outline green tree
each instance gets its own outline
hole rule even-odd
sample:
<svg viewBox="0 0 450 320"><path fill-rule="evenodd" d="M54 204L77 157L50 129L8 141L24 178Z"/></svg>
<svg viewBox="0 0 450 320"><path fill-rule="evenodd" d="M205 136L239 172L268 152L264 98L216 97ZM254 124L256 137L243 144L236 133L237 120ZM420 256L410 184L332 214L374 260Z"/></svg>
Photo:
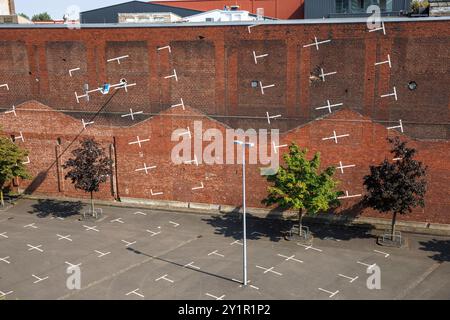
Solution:
<svg viewBox="0 0 450 320"><path fill-rule="evenodd" d="M80 144L80 148L73 150L72 153L75 158L68 159L63 166L64 169L70 169L65 176L65 179L70 179L76 188L90 193L91 205L92 214L94 211L94 206L93 193L99 191L100 184L106 182L108 176L112 174L111 166L113 161L107 157L104 151L98 143L93 139L83 139Z"/></svg>
<svg viewBox="0 0 450 320"><path fill-rule="evenodd" d="M36 14L32 16L32 21L51 21L52 19L50 15L46 12L41 13L37 14Z"/></svg>
<svg viewBox="0 0 450 320"><path fill-rule="evenodd" d="M28 179L32 177L28 172L26 167L23 163L28 154L27 151L22 149L14 143L8 138L0 135L0 204L4 207L4 189L9 182L15 177L19 177L23 179Z"/></svg>
<svg viewBox="0 0 450 320"><path fill-rule="evenodd" d="M380 212L384 213L393 212L391 235L393 241L397 214L405 214L412 211L412 208L419 206L424 207L425 203L424 199L426 191L426 175L427 167L422 164L422 162L413 159L417 151L413 148L408 148L405 142L401 142L397 136L395 139L387 138L392 147L391 154L399 160L391 164L386 158L379 166L370 166L370 175L364 176L364 182L367 192L363 199L364 203L370 207Z"/></svg>
<svg viewBox="0 0 450 320"><path fill-rule="evenodd" d="M24 13L19 13L18 15L23 17L29 20L30 20L29 16Z"/></svg>
<svg viewBox="0 0 450 320"><path fill-rule="evenodd" d="M319 173L320 163L320 153L316 153L310 161L306 159L307 149L302 150L293 142L289 147L289 153L284 154L283 157L286 166L280 166L276 174L268 176L267 179L273 186L268 187L268 196L261 202L267 206L275 204L284 209L298 209L299 233L301 236L303 214L316 214L321 211L326 211L340 204L338 197L344 193L336 190L338 182L333 179L335 167L329 167Z"/></svg>

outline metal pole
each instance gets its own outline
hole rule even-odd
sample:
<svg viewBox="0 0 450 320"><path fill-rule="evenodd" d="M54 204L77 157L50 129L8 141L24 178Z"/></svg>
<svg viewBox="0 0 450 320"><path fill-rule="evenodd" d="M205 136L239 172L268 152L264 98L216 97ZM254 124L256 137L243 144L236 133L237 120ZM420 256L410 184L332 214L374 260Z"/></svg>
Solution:
<svg viewBox="0 0 450 320"><path fill-rule="evenodd" d="M242 145L243 155L243 285L247 287L247 249L246 228L246 193L245 166L246 159L245 158L245 151L246 145L244 144Z"/></svg>

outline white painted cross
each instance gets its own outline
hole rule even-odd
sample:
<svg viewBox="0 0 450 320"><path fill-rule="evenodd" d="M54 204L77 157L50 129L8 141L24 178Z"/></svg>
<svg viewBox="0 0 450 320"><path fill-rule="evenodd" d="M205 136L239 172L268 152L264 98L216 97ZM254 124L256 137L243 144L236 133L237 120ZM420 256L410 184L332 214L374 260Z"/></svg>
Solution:
<svg viewBox="0 0 450 320"><path fill-rule="evenodd" d="M176 104L171 106L171 108L173 108L181 106L184 111L185 109L185 107L184 102L182 98L180 98L181 102L180 104Z"/></svg>
<svg viewBox="0 0 450 320"><path fill-rule="evenodd" d="M356 276L353 278L342 274L338 274L338 276L340 276L350 280L349 282L352 283L357 279L358 279L358 276Z"/></svg>
<svg viewBox="0 0 450 320"><path fill-rule="evenodd" d="M78 68L74 68L69 70L69 74L71 78L72 76L72 72L77 71L82 69L79 67Z"/></svg>
<svg viewBox="0 0 450 320"><path fill-rule="evenodd" d="M381 25L381 27L377 28L369 29L369 32L373 32L382 30L384 35L386 35L386 32L384 23L382 20Z"/></svg>
<svg viewBox="0 0 450 320"><path fill-rule="evenodd" d="M352 198L359 197L363 196L361 194L349 195L349 193L346 189L346 193L345 191L346 195L344 196L338 197L338 199L343 199Z"/></svg>
<svg viewBox="0 0 450 320"><path fill-rule="evenodd" d="M258 290L259 290L259 288L255 286L250 284L252 282L249 280L247 280L247 285L252 288ZM241 284L239 286L241 289L243 286L243 281L241 280L235 279L231 279L234 281Z"/></svg>
<svg viewBox="0 0 450 320"><path fill-rule="evenodd" d="M303 47L317 46L316 47L317 52L319 49L319 45L322 44L326 43L331 42L330 38L329 40L320 41L320 43L315 35L314 39L315 37L315 42L311 44L303 45Z"/></svg>
<svg viewBox="0 0 450 320"><path fill-rule="evenodd" d="M0 233L0 236L4 238L8 238L8 236L6 236L6 233L8 232L2 232L4 233Z"/></svg>
<svg viewBox="0 0 450 320"><path fill-rule="evenodd" d="M203 189L204 187L203 182L201 182L201 186L196 187L192 188L193 192L195 190Z"/></svg>
<svg viewBox="0 0 450 320"><path fill-rule="evenodd" d="M274 267L267 268L256 265L257 268L265 270L263 273L266 274L264 273L270 272L275 274L279 276L282 276L282 274L278 272L274 271L273 272Z"/></svg>
<svg viewBox="0 0 450 320"><path fill-rule="evenodd" d="M86 225L84 225L82 226L86 228L86 231L88 231L92 230L98 232L99 232L99 231L96 226L90 227Z"/></svg>
<svg viewBox="0 0 450 320"><path fill-rule="evenodd" d="M229 244L231 245L238 244L242 246L243 244L239 241L241 240L236 240L233 242Z"/></svg>
<svg viewBox="0 0 450 320"><path fill-rule="evenodd" d="M331 298L337 294L338 292L339 294L339 290L338 290L335 292L331 292L327 290L321 288L317 288L320 290L329 294L330 294L329 298Z"/></svg>
<svg viewBox="0 0 450 320"><path fill-rule="evenodd" d="M30 160L29 156L27 156L27 161L21 163L24 164L30 164L31 161Z"/></svg>
<svg viewBox="0 0 450 320"><path fill-rule="evenodd" d="M1 83L0 88L5 87L6 87L6 88L9 92L9 88L8 84L2 84Z"/></svg>
<svg viewBox="0 0 450 320"><path fill-rule="evenodd" d="M223 295L219 297L216 296L208 293L205 294L205 295L210 297L216 300L222 300L224 299L226 295Z"/></svg>
<svg viewBox="0 0 450 320"><path fill-rule="evenodd" d="M394 97L397 102L398 98L396 88L394 85L393 89L393 93L386 94L379 96L382 98L391 96L395 96Z"/></svg>
<svg viewBox="0 0 450 320"><path fill-rule="evenodd" d="M342 169L347 168L353 167L357 166L353 164L354 165L344 165L343 166L342 161L338 162L340 163L340 166L336 168L339 169L340 169L341 173L344 174L344 170Z"/></svg>
<svg viewBox="0 0 450 320"><path fill-rule="evenodd" d="M14 138L15 140L20 139L21 139L23 143L25 141L23 135L22 131L20 131L20 136L14 136Z"/></svg>
<svg viewBox="0 0 450 320"><path fill-rule="evenodd" d="M266 116L267 118L268 124L271 124L270 119L280 118L282 115L269 116L269 112L266 112Z"/></svg>
<svg viewBox="0 0 450 320"><path fill-rule="evenodd" d="M59 234L56 234L58 238L58 240L62 240L64 239L68 241L72 241L70 242L74 241L70 238L71 236L72 235L68 235L64 236Z"/></svg>
<svg viewBox="0 0 450 320"><path fill-rule="evenodd" d="M169 221L169 223L171 223L175 228L179 226L179 224L175 222Z"/></svg>
<svg viewBox="0 0 450 320"><path fill-rule="evenodd" d="M365 266L368 268L373 268L375 265L376 267L376 263L375 263L371 265L358 261L357 262L357 263Z"/></svg>
<svg viewBox="0 0 450 320"><path fill-rule="evenodd" d="M391 61L390 54L386 55L388 56L388 60L380 62L376 62L375 65L375 66L384 64L388 64L390 69L392 66Z"/></svg>
<svg viewBox="0 0 450 320"><path fill-rule="evenodd" d="M32 224L25 225L24 228L30 227L36 229L39 227L35 226L35 223L30 223Z"/></svg>
<svg viewBox="0 0 450 320"><path fill-rule="evenodd" d="M387 127L387 130L396 129L400 128L401 132L403 133L404 131L403 126L401 118L399 121L399 125L397 126Z"/></svg>
<svg viewBox="0 0 450 320"><path fill-rule="evenodd" d="M331 75L337 74L337 72L324 73L324 69L322 68L321 68L321 74L319 75L320 79L321 77L324 83L325 81L325 77Z"/></svg>
<svg viewBox="0 0 450 320"><path fill-rule="evenodd" d="M316 110L327 109L328 109L329 113L333 113L332 112L331 108L339 106L341 106L344 104L342 103L332 104L331 105L330 100L327 100L327 105L325 106L315 108Z"/></svg>
<svg viewBox="0 0 450 320"><path fill-rule="evenodd" d="M109 221L113 223L114 222L122 223L123 225L124 221L123 222L121 218L118 218L116 219Z"/></svg>
<svg viewBox="0 0 450 320"><path fill-rule="evenodd" d="M133 121L134 121L134 116L139 114L143 114L143 111L133 112L133 111L130 107L130 112L129 114L121 115L122 119L124 117L126 117L130 116Z"/></svg>
<svg viewBox="0 0 450 320"><path fill-rule="evenodd" d="M107 62L110 62L117 61L119 65L120 63L121 65L120 60L124 59L129 58L129 55L123 55L125 56L121 56L113 58L107 60Z"/></svg>
<svg viewBox="0 0 450 320"><path fill-rule="evenodd" d="M93 250L100 255L97 257L100 258L107 255L111 253L112 252L108 252L104 253L100 251L96 250Z"/></svg>
<svg viewBox="0 0 450 320"><path fill-rule="evenodd" d="M15 291L11 291L4 293L6 292L0 291L0 298L6 297L5 296L10 294L14 292Z"/></svg>
<svg viewBox="0 0 450 320"><path fill-rule="evenodd" d="M45 280L49 278L48 276L43 278L41 278L33 274L32 275L36 280L37 278L37 280L33 282L35 284Z"/></svg>
<svg viewBox="0 0 450 320"><path fill-rule="evenodd" d="M162 51L160 50L168 49L169 53L173 52L171 50L171 49L170 45L168 45L166 46L157 48L157 51Z"/></svg>
<svg viewBox="0 0 450 320"><path fill-rule="evenodd" d="M164 77L166 79L175 78L176 82L178 82L178 77L175 69L172 71L175 72L171 75Z"/></svg>
<svg viewBox="0 0 450 320"><path fill-rule="evenodd" d="M161 233L161 231L157 232L152 231L147 229L146 232L150 233L152 238L154 236L155 236Z"/></svg>
<svg viewBox="0 0 450 320"><path fill-rule="evenodd" d="M324 138L322 138L323 142L325 140L335 140L336 145L338 142L338 138L346 137L350 136L349 134L345 134L337 136L336 131L333 131L333 136Z"/></svg>
<svg viewBox="0 0 450 320"><path fill-rule="evenodd" d="M85 130L87 126L90 125L94 124L94 121L89 122L85 122L83 118L82 121L82 123Z"/></svg>
<svg viewBox="0 0 450 320"><path fill-rule="evenodd" d="M281 145L276 146L274 141L273 143L272 141L272 146L273 144L275 154L279 153L278 152L278 149L283 147L287 147L288 146L287 144Z"/></svg>
<svg viewBox="0 0 450 320"><path fill-rule="evenodd" d="M295 259L295 255L290 256L286 256L281 254L276 254L279 256L285 258L285 262L286 261L292 260L300 263L304 263L303 262L302 260Z"/></svg>
<svg viewBox="0 0 450 320"><path fill-rule="evenodd" d="M146 174L148 174L148 171L152 169L155 169L156 167L157 166L153 166L147 167L146 163L144 163L144 167L143 168L139 168L135 170L135 172L144 171L145 171Z"/></svg>
<svg viewBox="0 0 450 320"><path fill-rule="evenodd" d="M190 268L200 270L200 267L198 267L194 265L193 266L194 262L191 262L183 266L186 268Z"/></svg>
<svg viewBox="0 0 450 320"><path fill-rule="evenodd" d="M79 267L83 264L82 263L76 264L76 265L69 262L65 261L65 264L69 265L70 268L74 268Z"/></svg>
<svg viewBox="0 0 450 320"><path fill-rule="evenodd" d="M303 244L298 243L296 244L304 247L305 247L305 250L309 250L310 249L320 252L322 252L322 250L317 248L315 248L311 245L308 246Z"/></svg>
<svg viewBox="0 0 450 320"><path fill-rule="evenodd" d="M3 112L6 114L13 113L15 117L16 115L17 117L16 110L16 109L14 105L13 104L12 110L7 111Z"/></svg>
<svg viewBox="0 0 450 320"><path fill-rule="evenodd" d="M137 292L137 291L141 290L138 288L125 294L127 296L131 294L134 294L142 298L144 298L144 295L141 294Z"/></svg>
<svg viewBox="0 0 450 320"><path fill-rule="evenodd" d="M167 279L168 274L166 274L154 280L157 281L158 281L162 279L167 281L171 283L175 282L174 281L168 278Z"/></svg>
<svg viewBox="0 0 450 320"><path fill-rule="evenodd" d="M45 250L41 249L42 245L33 246L33 245L27 244L27 246L31 248L27 249L29 250L27 251L36 250L40 252L45 252L43 251Z"/></svg>
<svg viewBox="0 0 450 320"><path fill-rule="evenodd" d="M139 212L135 212L132 214L137 215L137 214L147 216L147 214L143 212L137 211Z"/></svg>
<svg viewBox="0 0 450 320"><path fill-rule="evenodd" d="M146 139L140 140L140 138L141 137L137 136L137 140L135 141L129 142L129 145L136 144L138 144L140 148L142 147L141 143L150 141L150 139Z"/></svg>
<svg viewBox="0 0 450 320"><path fill-rule="evenodd" d="M271 88L271 87L275 87L275 84L267 85L268 86L263 86L262 82L260 80L259 84L260 84L261 93L264 95L265 94L264 89Z"/></svg>
<svg viewBox="0 0 450 320"><path fill-rule="evenodd" d="M11 257L9 256L5 256L7 257L0 258L0 261L2 261L8 264L10 264L10 261L7 260Z"/></svg>
<svg viewBox="0 0 450 320"><path fill-rule="evenodd" d="M258 59L269 56L269 54L256 55L256 53L257 52L253 51L253 55L255 63L256 64L258 63L257 60Z"/></svg>
<svg viewBox="0 0 450 320"><path fill-rule="evenodd" d="M131 242L124 240L120 240L127 245L125 246L128 247L138 242L136 241Z"/></svg>
<svg viewBox="0 0 450 320"><path fill-rule="evenodd" d="M209 253L208 256L212 255L216 255L222 257L224 257L224 255L220 254L217 252L219 250L215 250L215 251Z"/></svg>
<svg viewBox="0 0 450 320"><path fill-rule="evenodd" d="M155 192L155 194L151 188L151 195L154 196L161 195L164 193L162 192Z"/></svg>

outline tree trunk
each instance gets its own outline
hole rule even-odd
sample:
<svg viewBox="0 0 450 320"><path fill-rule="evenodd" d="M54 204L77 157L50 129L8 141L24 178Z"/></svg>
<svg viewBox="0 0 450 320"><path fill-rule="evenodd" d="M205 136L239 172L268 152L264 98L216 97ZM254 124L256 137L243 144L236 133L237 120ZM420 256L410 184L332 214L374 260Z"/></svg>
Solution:
<svg viewBox="0 0 450 320"><path fill-rule="evenodd" d="M299 223L299 236L303 235L302 234L302 225L303 213L303 209L301 209L303 208L299 209L298 215Z"/></svg>
<svg viewBox="0 0 450 320"><path fill-rule="evenodd" d="M91 198L91 205L92 215L95 216L95 212L93 196L93 192L91 190L90 194Z"/></svg>
<svg viewBox="0 0 450 320"><path fill-rule="evenodd" d="M0 189L0 205L3 206L4 206L4 200L3 189Z"/></svg>
<svg viewBox="0 0 450 320"><path fill-rule="evenodd" d="M397 213L395 212L394 211L392 220L391 235L391 240L394 241L395 231L396 217Z"/></svg>

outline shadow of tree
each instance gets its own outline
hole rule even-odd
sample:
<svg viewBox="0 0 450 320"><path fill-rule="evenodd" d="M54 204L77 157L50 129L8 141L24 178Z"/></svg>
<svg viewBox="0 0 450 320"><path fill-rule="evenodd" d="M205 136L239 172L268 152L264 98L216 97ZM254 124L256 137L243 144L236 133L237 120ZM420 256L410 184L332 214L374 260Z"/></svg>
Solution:
<svg viewBox="0 0 450 320"><path fill-rule="evenodd" d="M33 214L37 213L37 217L43 218L50 215L54 217L62 217L62 218L71 216L79 214L83 207L83 203L79 202L75 202L63 201L48 199L40 199L37 203L32 205L33 210L27 212Z"/></svg>
<svg viewBox="0 0 450 320"><path fill-rule="evenodd" d="M326 240L350 240L356 238L377 238L370 233L375 227L370 224L359 224L352 226L347 225L363 212L364 206L360 201L347 209L340 211L338 215L332 211L322 214L328 216L329 219L323 219L320 214L313 218L307 215L303 219L303 225L307 226L315 238ZM268 238L269 240L277 242L283 239L283 235L298 223L297 219L279 219L284 209L278 208L273 208L264 218L247 213L247 239L252 240L257 240L261 238ZM230 213L218 216L214 216L203 219L203 221L215 228L215 234L218 234L238 240L242 239L242 214L238 211L242 208L237 208ZM338 216L342 218L335 224L331 224L331 221Z"/></svg>
<svg viewBox="0 0 450 320"><path fill-rule="evenodd" d="M420 250L435 252L436 252L434 255L428 256L432 259L441 262L446 262L450 261L450 240L441 240L433 239L429 241L420 241L419 244L423 247L420 247Z"/></svg>
<svg viewBox="0 0 450 320"><path fill-rule="evenodd" d="M25 194L33 194L40 186L43 183L47 176L48 170L46 171L41 171L32 181L24 191Z"/></svg>

